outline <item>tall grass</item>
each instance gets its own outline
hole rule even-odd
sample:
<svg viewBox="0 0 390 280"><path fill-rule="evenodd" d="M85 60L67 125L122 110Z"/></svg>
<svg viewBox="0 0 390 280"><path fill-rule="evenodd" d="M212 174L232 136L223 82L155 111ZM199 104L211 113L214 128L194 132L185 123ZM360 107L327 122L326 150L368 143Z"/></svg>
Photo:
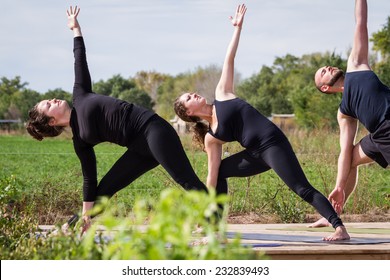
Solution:
<svg viewBox="0 0 390 280"><path fill-rule="evenodd" d="M30 217L39 224L56 224L61 223L74 212L80 211L82 198L82 176L79 161L73 150L72 142L68 136L55 139L49 139L39 142L23 135L21 136L0 136L0 191L3 195L2 208L7 209L17 209ZM316 211L291 191L272 170L262 174L247 178L232 178L228 179L230 200L229 205L230 215L243 214L251 212L260 215L274 215L279 222L304 222L307 214L312 214ZM287 133L304 171L312 185L326 195L333 189L337 171L337 159L339 150L338 133L330 131L295 131ZM378 213L388 213L390 208L390 173L374 164L360 167L359 182L356 190L348 202L345 210L346 214L361 214L374 210ZM144 198L156 200L165 188L180 188L162 167L158 167L144 175L127 187L119 192L109 202L121 205L130 212L137 198ZM106 142L95 147L99 180L126 149ZM182 136L182 143L195 170L201 180L205 181L207 173L207 155L192 145L191 135ZM232 154L242 149L237 143L224 144L224 152ZM13 194L7 187L12 184Z"/></svg>

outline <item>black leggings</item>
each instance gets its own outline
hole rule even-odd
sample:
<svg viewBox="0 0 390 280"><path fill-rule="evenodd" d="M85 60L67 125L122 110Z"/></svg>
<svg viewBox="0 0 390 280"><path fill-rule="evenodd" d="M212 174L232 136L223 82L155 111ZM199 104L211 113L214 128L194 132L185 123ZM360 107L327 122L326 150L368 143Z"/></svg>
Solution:
<svg viewBox="0 0 390 280"><path fill-rule="evenodd" d="M251 176L273 169L289 188L299 195L301 198L310 204L324 217L331 223L334 228L343 225L341 220L338 216L328 199L313 187L308 181L288 140L287 139L277 144L272 146L261 152L253 152L246 150L240 152L222 160L218 177L217 190L217 194L227 194L228 187L226 178L233 177L246 177Z"/></svg>
<svg viewBox="0 0 390 280"><path fill-rule="evenodd" d="M149 120L140 134L132 143L128 149L116 162L108 172L102 179L98 185L97 196L106 196L110 197L120 190L124 188L146 172L161 164L164 169L169 173L172 178L186 190L197 190L208 191L205 186L196 175L183 148L180 140L176 132L170 124L156 114Z"/></svg>

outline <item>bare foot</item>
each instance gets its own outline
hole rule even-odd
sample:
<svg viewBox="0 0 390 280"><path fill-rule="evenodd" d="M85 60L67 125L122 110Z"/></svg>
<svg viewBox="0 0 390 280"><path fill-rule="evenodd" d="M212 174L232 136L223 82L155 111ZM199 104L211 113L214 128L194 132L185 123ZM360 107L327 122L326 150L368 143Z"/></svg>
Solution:
<svg viewBox="0 0 390 280"><path fill-rule="evenodd" d="M331 235L322 239L325 241L332 241L345 240L349 240L350 238L350 237L345 227L344 226L340 226L336 228L334 233Z"/></svg>
<svg viewBox="0 0 390 280"><path fill-rule="evenodd" d="M327 227L332 225L326 220L327 219L323 217L321 218L315 222L311 224L307 227L312 228Z"/></svg>
<svg viewBox="0 0 390 280"><path fill-rule="evenodd" d="M190 243L190 246L198 246L207 245L209 242L209 238L207 237L203 237L203 238L195 240Z"/></svg>

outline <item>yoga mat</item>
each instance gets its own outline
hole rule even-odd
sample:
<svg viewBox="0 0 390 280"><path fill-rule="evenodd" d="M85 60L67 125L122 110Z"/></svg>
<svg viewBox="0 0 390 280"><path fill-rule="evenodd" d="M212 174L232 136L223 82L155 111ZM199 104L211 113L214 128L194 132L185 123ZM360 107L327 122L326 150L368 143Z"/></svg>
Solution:
<svg viewBox="0 0 390 280"><path fill-rule="evenodd" d="M288 235L271 234L253 233L247 233L227 232L227 238L234 238L238 233L242 240L262 240L273 241L296 242L314 243L335 244L344 244L348 245L349 244L353 245L360 244L373 244L390 243L390 238L386 239L380 238L358 238L354 237L349 240L331 241L323 241L321 237L317 236Z"/></svg>
<svg viewBox="0 0 390 280"><path fill-rule="evenodd" d="M389 235L390 237L390 229L382 228L357 228L347 227L347 231L350 233L363 234L372 234ZM272 230L291 231L298 231L319 232L333 232L334 230L333 228L329 227L316 228L300 227L290 227L286 228L278 228L272 229L270 228L266 230Z"/></svg>
<svg viewBox="0 0 390 280"><path fill-rule="evenodd" d="M242 243L242 246L247 247L257 248L270 247L278 247L283 246L283 244L277 243Z"/></svg>

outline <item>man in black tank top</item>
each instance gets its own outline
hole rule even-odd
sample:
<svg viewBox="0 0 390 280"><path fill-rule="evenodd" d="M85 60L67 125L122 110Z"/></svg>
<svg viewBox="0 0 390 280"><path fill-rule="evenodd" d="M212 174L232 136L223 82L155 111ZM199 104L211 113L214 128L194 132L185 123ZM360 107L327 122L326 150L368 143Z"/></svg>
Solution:
<svg viewBox="0 0 390 280"><path fill-rule="evenodd" d="M83 231L87 230L90 225L89 211L100 196L110 197L120 190L124 188L146 172L161 164L171 177L186 190L201 190L207 192L207 189L194 172L176 132L170 124L152 111L124 101L92 92L92 84L87 62L84 41L77 18L79 11L78 6L67 11L68 17L68 26L74 33L75 81L73 91L73 109L68 105L66 101L54 99L40 101L29 113L30 119L27 126L27 130L36 140L41 140L45 137L53 137L59 135L65 127L71 127L73 135L73 143L75 151L80 161L83 177ZM97 167L94 146L103 142L110 142L129 148L115 163L98 184L97 179ZM65 224L65 228L69 225Z"/></svg>
<svg viewBox="0 0 390 280"><path fill-rule="evenodd" d="M348 61L346 74L341 70L335 67L326 66L318 69L314 78L316 86L323 93L332 93L343 92L342 99L337 116L340 129L340 153L338 161L338 170L335 188L328 197L338 211L341 212L345 203L357 184L358 166L375 161L385 169L390 162L390 88L383 84L369 66L367 18L367 0L355 0L355 14L356 24L353 45ZM359 120L370 133L355 145L355 140ZM318 227L329 225L323 218L311 226Z"/></svg>

